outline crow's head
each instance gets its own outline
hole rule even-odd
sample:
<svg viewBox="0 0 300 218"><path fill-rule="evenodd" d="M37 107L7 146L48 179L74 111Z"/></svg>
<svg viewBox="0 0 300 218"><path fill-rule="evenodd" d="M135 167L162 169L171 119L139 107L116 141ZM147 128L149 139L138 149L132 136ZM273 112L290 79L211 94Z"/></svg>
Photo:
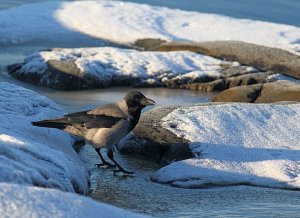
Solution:
<svg viewBox="0 0 300 218"><path fill-rule="evenodd" d="M155 103L156 102L151 99L147 98L140 92L138 91L132 91L128 93L127 94L124 98L125 101L130 111L132 109L133 111L140 110L149 105L154 105Z"/></svg>

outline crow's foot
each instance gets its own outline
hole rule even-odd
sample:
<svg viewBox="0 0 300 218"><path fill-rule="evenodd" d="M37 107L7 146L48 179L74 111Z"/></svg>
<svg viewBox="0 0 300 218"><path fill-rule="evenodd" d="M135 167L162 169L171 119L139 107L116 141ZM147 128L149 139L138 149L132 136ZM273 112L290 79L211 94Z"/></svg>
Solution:
<svg viewBox="0 0 300 218"><path fill-rule="evenodd" d="M134 174L134 172L127 171L123 169L113 169L115 170L110 170L115 174L120 172L126 175L130 176Z"/></svg>
<svg viewBox="0 0 300 218"><path fill-rule="evenodd" d="M97 166L99 169L100 167L113 168L117 166L108 162L102 162L104 163L96 164L94 165Z"/></svg>

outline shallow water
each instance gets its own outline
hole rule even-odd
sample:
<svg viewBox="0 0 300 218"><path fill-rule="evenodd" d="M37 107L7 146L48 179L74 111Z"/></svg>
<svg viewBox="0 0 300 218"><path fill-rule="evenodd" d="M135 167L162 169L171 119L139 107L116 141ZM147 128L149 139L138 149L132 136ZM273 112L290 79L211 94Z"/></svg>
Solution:
<svg viewBox="0 0 300 218"><path fill-rule="evenodd" d="M91 147L86 146L81 150L80 155L90 172L90 196L97 200L109 203L138 212L149 214L158 217L209 217L213 216L224 217L300 217L300 192L283 190L241 186L231 187L222 187L206 189L182 189L150 182L150 175L160 167L152 162L131 157L117 156L117 158L125 168L136 172L135 176L127 178L115 176L107 169L93 167L100 159ZM97 43L80 44L72 42L68 44L42 44L37 41L30 44L4 47L0 47L0 81L5 81L26 87L47 96L56 102L68 112L83 110L107 103L119 100L130 88L121 87L106 89L101 89L78 91L57 91L28 84L14 79L7 75L5 68L6 65L22 61L25 55L30 53L37 49L42 49L54 47L74 47L97 46ZM135 2L144 2L189 10L219 13L232 16L292 24L300 26L299 0L280 1L276 0L256 0L252 1L234 0L188 0L184 1L180 0L135 0ZM189 104L209 101L214 94L195 91L164 89L139 89L146 95L156 100L158 105ZM1 0L0 9L7 8L30 2L40 2L36 0Z"/></svg>
<svg viewBox="0 0 300 218"><path fill-rule="evenodd" d="M157 217L210 217L214 216L221 217L299 217L300 209L300 192L284 190L242 186L222 187L203 189L185 189L172 187L156 183L150 181L151 174L160 167L159 166L146 160L137 159L132 157L116 157L125 169L136 172L133 177L113 176L112 172L108 169L99 169L94 166L99 160L95 151L89 146L85 146L80 152L87 167L90 171L90 196L95 199L134 211L134 212L145 213Z"/></svg>

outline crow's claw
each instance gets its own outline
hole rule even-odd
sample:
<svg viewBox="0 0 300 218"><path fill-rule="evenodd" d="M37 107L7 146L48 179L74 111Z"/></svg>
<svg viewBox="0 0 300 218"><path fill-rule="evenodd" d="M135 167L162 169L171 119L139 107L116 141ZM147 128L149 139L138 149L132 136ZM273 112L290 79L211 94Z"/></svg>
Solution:
<svg viewBox="0 0 300 218"><path fill-rule="evenodd" d="M115 170L110 170L115 174L119 172L121 172L127 175L132 175L135 173L133 172L132 172L120 169L113 169Z"/></svg>
<svg viewBox="0 0 300 218"><path fill-rule="evenodd" d="M100 167L107 166L105 167L111 168L115 167L115 165L107 162L106 162L99 164L95 164L95 166L99 168Z"/></svg>

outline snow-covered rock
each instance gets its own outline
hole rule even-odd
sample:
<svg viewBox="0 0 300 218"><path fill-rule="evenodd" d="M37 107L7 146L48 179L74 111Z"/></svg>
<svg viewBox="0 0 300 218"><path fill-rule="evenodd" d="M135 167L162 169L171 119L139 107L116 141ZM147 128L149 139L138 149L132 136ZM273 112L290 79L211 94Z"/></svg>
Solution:
<svg viewBox="0 0 300 218"><path fill-rule="evenodd" d="M293 82L298 83L300 84L300 80L290 77L286 75L280 74L274 74L269 76L268 75L267 81L269 82L284 81L289 81Z"/></svg>
<svg viewBox="0 0 300 218"><path fill-rule="evenodd" d="M0 183L0 213L2 218L18 218L22 217L24 218L39 217L78 218L117 218L122 217L126 218L137 217L147 217L144 215L140 215L102 203L97 202L87 197L84 197L76 194L63 192L58 190L33 187L28 187L21 185Z"/></svg>
<svg viewBox="0 0 300 218"><path fill-rule="evenodd" d="M73 140L69 135L58 130L34 127L30 122L46 118L60 116L63 114L61 109L54 103L45 97L41 96L34 92L8 83L0 83L0 194L0 213L2 218L33 217L77 217L81 218L90 217L109 217L113 218L120 217L145 217L144 215L140 215L102 203L97 202L87 197L81 196L75 193L67 193L72 192L86 193L88 177L87 172L77 153L72 149Z"/></svg>
<svg viewBox="0 0 300 218"><path fill-rule="evenodd" d="M200 54L189 52L180 51L176 52L141 52L136 50L105 47L99 47L96 48L58 49L50 51L42 51L36 52L26 57L23 65L14 65L8 69L12 75L20 79L49 87L61 89L74 89L98 87L108 87L114 85L138 85L145 82L144 86L156 84L162 86L179 86L183 84L194 82L204 82L216 79L221 76L222 64L230 65L229 62L224 61Z"/></svg>
<svg viewBox="0 0 300 218"><path fill-rule="evenodd" d="M241 184L266 187L289 189L300 189L300 104L249 104L235 103L233 104L222 104L218 105L212 104L181 107L173 111L163 118L161 125L178 136L190 141L190 146L197 157L173 163L161 169L154 174L152 178L155 181L181 187L197 187L216 186L237 185Z"/></svg>
<svg viewBox="0 0 300 218"><path fill-rule="evenodd" d="M254 67L255 69L248 68L245 70L249 73L256 71L256 69L260 69L262 71L271 71L275 73L284 74L295 78L300 80L300 74L299 70L300 66L300 56L284 50L240 41L230 41L219 41L197 42L170 42L162 43L153 48L148 50L155 51L191 51L200 53L224 60L235 62L238 64L236 66L242 65L241 64ZM140 46L144 47L143 46L142 42Z"/></svg>
<svg viewBox="0 0 300 218"><path fill-rule="evenodd" d="M35 127L31 125L31 122L47 118L55 117L63 115L62 110L54 103L45 97L41 96L34 92L11 84L2 82L0 85L0 118L1 122L0 127L0 182L29 185L52 188L56 188L64 191L85 193L87 189L88 174L77 154L72 148L73 140L69 135L59 130Z"/></svg>
<svg viewBox="0 0 300 218"><path fill-rule="evenodd" d="M73 2L47 2L25 5L18 7L0 11L0 44L15 44L35 41L66 42L95 41L95 38L102 40L106 40L117 43L126 44L134 43L137 39L152 38L158 38L170 41L198 41L196 42L223 40L236 40L284 49L295 53L299 53L300 47L300 28L288 25L279 24L243 19L238 19L220 15L192 12L134 3L115 1L77 1Z"/></svg>

